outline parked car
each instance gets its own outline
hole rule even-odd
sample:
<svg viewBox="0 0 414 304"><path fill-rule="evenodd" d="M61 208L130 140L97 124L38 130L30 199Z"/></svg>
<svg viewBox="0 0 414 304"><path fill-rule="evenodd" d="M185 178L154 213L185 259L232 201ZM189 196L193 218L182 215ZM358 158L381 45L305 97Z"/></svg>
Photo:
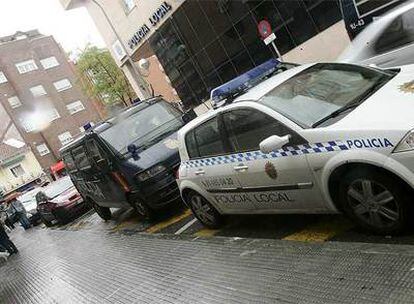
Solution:
<svg viewBox="0 0 414 304"><path fill-rule="evenodd" d="M383 69L349 64L329 63L318 63L295 67L272 77L238 96L233 103L198 117L180 130L178 136L181 161L178 178L178 183L182 197L198 219L207 227L217 227L222 224L224 214L311 213L336 213L343 212L360 225L372 231L385 234L401 232L409 221L414 191L414 65L403 66L398 69Z"/></svg>
<svg viewBox="0 0 414 304"><path fill-rule="evenodd" d="M111 218L110 208L132 207L143 217L149 217L153 212L166 206L181 201L177 185L175 181L175 173L178 169L179 163L177 131L196 115L194 111L183 113L158 96L138 103L125 110L118 116L105 121L61 149L61 153L68 172L82 196L91 204L102 219L107 220Z"/></svg>
<svg viewBox="0 0 414 304"><path fill-rule="evenodd" d="M75 217L87 212L91 207L84 201L72 182L69 175L51 183L36 194L37 210L39 213L42 221L47 227L57 223L62 224L67 223Z"/></svg>
<svg viewBox="0 0 414 304"><path fill-rule="evenodd" d="M368 65L372 64L384 68L397 66L414 63L414 1L410 1L397 7L375 20L368 26L355 38L350 46L342 53L338 59L339 62L364 64Z"/></svg>
<svg viewBox="0 0 414 304"><path fill-rule="evenodd" d="M16 198L21 202L25 208L27 212L27 216L30 222L33 226L35 226L41 223L41 218L40 214L37 209L36 194L44 188L38 187L37 187L20 195L20 196Z"/></svg>

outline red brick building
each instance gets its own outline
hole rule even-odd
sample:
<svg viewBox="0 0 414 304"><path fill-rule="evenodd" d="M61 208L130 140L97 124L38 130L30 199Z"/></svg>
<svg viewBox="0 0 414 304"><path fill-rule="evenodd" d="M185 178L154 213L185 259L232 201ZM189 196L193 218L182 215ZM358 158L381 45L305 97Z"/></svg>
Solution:
<svg viewBox="0 0 414 304"><path fill-rule="evenodd" d="M99 108L84 95L78 83L71 63L63 50L53 37L40 34L37 30L25 32L18 32L13 35L0 38L0 101L18 129L24 140L31 148L42 167L46 170L59 159L59 149L70 141L78 134L83 131L83 126L89 123L94 123L100 120Z"/></svg>

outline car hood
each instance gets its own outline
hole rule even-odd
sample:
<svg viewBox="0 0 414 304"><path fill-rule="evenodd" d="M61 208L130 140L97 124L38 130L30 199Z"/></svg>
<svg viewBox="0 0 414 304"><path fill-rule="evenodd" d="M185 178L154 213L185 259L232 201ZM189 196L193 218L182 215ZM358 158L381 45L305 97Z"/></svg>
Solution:
<svg viewBox="0 0 414 304"><path fill-rule="evenodd" d="M401 67L401 71L397 75L354 110L337 122L329 127L333 128L358 129L366 128L371 129L407 130L408 131L414 128L414 64Z"/></svg>
<svg viewBox="0 0 414 304"><path fill-rule="evenodd" d="M34 200L23 204L27 212L29 212L33 211L37 209L37 205L36 200Z"/></svg>
<svg viewBox="0 0 414 304"><path fill-rule="evenodd" d="M79 195L79 194L76 188L74 187L70 187L70 188L66 190L56 197L55 197L50 201L57 204L59 204L64 203L70 201L71 199L72 198Z"/></svg>
<svg viewBox="0 0 414 304"><path fill-rule="evenodd" d="M127 159L127 163L136 166L141 170L147 169L157 164L162 163L173 166L177 162L179 162L178 147L177 132L174 132L173 134L166 137L161 140L153 145L147 148L139 154L139 159L134 159L131 157Z"/></svg>

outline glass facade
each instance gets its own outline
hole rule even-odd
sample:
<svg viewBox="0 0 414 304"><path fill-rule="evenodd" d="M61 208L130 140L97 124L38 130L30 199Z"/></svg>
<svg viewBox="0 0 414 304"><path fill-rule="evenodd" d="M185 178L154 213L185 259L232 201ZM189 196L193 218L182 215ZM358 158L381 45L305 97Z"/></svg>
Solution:
<svg viewBox="0 0 414 304"><path fill-rule="evenodd" d="M282 54L287 52L342 19L338 3L334 0L262 0L258 1L246 0L187 0L180 7L150 38L150 44L184 104L188 107L196 105L209 98L210 90L276 55L270 45L266 46L259 37L257 30L257 23L264 19L269 21L277 37L276 43Z"/></svg>

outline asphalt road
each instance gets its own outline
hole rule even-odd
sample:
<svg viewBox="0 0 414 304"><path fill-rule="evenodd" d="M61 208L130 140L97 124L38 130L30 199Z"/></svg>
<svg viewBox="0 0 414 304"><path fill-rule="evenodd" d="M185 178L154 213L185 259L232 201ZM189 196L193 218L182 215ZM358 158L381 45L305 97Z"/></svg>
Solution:
<svg viewBox="0 0 414 304"><path fill-rule="evenodd" d="M357 227L344 216L340 215L272 215L238 216L229 216L224 227L218 230L205 229L195 218L190 211L178 203L176 207L165 210L153 222L144 221L137 217L132 209L113 209L113 219L107 222L102 221L97 214L92 211L75 220L71 223L63 226L56 226L51 228L41 227L44 229L102 231L125 234L129 235L139 233L162 234L207 237L218 236L248 238L290 240L304 242L325 242L329 241L395 244L414 244L414 229L409 229L401 236L388 236L376 235L362 230Z"/></svg>
<svg viewBox="0 0 414 304"><path fill-rule="evenodd" d="M190 235L159 234L154 224L146 228L131 218L121 224L129 223L123 228L109 223L95 222L95 216L86 216L70 227L50 229L35 228L25 231L19 227L10 234L20 251L5 262L0 260L0 303L11 304L42 304L49 303L66 304L95 303L104 304L140 303L188 304L199 303L212 304L233 303L242 304L259 303L264 304L283 303L324 304L328 303L359 304L365 303L402 304L414 303L414 246L335 242L300 242L264 239L213 237L202 238ZM151 228L153 233L136 233L136 230ZM87 219L91 225L86 224Z"/></svg>
<svg viewBox="0 0 414 304"><path fill-rule="evenodd" d="M403 236L396 237L378 236L361 232L342 216L315 216L293 215L255 216L231 216L221 230L207 230L194 218L189 210L182 207L165 210L154 222L142 221L131 210L114 210L113 219L104 223L93 210L64 226L46 227L42 225L26 231L19 227L11 233L11 237L21 251L6 262L0 260L0 304L7 303L167 303L247 303L414 303L414 245L414 233L409 231Z"/></svg>

